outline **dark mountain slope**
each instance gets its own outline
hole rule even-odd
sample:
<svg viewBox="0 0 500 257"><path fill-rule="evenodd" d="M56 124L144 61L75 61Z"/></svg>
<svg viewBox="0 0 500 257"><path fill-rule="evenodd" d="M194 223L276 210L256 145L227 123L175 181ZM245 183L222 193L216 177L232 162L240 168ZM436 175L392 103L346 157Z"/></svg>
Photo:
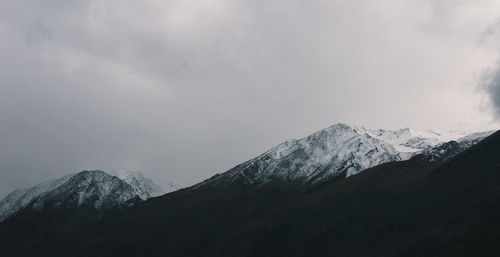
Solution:
<svg viewBox="0 0 500 257"><path fill-rule="evenodd" d="M424 165L417 159L402 163L395 163L379 166L353 178L328 185L303 198L281 216L275 216L257 229L268 235L282 235L268 237L252 248L252 255L272 253L285 256L455 256L497 256L500 249L496 248L500 239L500 222L497 218L500 212L500 134L497 134L441 166L436 164ZM285 239L270 240L281 236Z"/></svg>
<svg viewBox="0 0 500 257"><path fill-rule="evenodd" d="M387 163L348 178L306 188L298 187L292 184L272 183L260 188L251 187L243 183L235 183L220 187L200 187L194 190L186 189L147 201L84 229L73 231L60 238L29 249L22 254L0 244L0 250L7 256L497 256L500 252L496 246L500 244L500 169L500 133L498 132L448 161L427 155L417 156L408 161ZM1 224L0 231L5 230L5 224Z"/></svg>
<svg viewBox="0 0 500 257"><path fill-rule="evenodd" d="M290 256L326 255L355 256L497 256L500 237L498 216L500 212L500 144L500 134L497 134L441 166L439 164L423 165L417 158L407 162L382 165L350 179L326 186L302 199L280 217L274 217L262 226L272 232L286 228L284 240L273 240L269 251L265 240L254 248L253 256L272 252ZM273 245L281 241L287 243ZM289 237L297 241L289 241Z"/></svg>

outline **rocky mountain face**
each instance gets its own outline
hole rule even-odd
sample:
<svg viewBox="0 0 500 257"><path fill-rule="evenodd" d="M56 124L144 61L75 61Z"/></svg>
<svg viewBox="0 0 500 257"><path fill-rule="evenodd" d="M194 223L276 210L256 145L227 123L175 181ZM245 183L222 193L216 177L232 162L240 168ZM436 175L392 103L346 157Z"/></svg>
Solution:
<svg viewBox="0 0 500 257"><path fill-rule="evenodd" d="M72 208L89 207L98 210L104 210L125 207L131 205L135 202L140 201L140 197L136 193L131 185L117 177L113 176L102 171L86 171L80 172L71 177L67 182L56 188L42 194L37 197L27 206L35 210L65 208Z"/></svg>
<svg viewBox="0 0 500 257"><path fill-rule="evenodd" d="M369 168L386 162L407 160L419 154L428 153L440 159L449 158L462 151L493 133L493 131L467 135L463 134L455 134L439 133L434 131L418 132L408 128L399 130L377 130L343 124L339 123L315 133L307 137L297 140L291 140L279 145L257 157L241 164L222 174L217 175L199 184L195 188L202 186L217 186L240 182L259 186L278 181L286 181L304 184L314 184L334 179L349 177ZM448 145L449 141L457 143ZM443 145L447 143L448 149Z"/></svg>

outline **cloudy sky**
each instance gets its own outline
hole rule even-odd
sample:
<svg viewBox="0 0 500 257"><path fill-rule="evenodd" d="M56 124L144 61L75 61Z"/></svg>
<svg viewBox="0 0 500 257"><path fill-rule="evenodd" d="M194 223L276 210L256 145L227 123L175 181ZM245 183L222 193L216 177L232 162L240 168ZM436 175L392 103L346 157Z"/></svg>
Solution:
<svg viewBox="0 0 500 257"><path fill-rule="evenodd" d="M500 115L500 0L385 0L377 1L327 0L78 0L0 0L0 197L18 187L24 187L74 171L123 167L138 170L160 182L172 181L182 185L190 185L248 159L287 139L301 137L337 122L345 122L376 128L452 129L456 128L483 129L497 128Z"/></svg>

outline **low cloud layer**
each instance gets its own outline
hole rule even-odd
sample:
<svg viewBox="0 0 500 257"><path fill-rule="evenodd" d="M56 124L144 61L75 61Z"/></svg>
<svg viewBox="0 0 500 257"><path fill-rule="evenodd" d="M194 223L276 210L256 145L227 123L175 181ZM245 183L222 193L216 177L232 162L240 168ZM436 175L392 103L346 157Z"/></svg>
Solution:
<svg viewBox="0 0 500 257"><path fill-rule="evenodd" d="M358 1L284 0L255 1L245 0L122 0L45 1L23 0L0 0L0 196L18 187L28 186L40 181L83 169L107 169L122 167L139 170L158 181L171 181L185 185L192 184L248 159L285 140L303 136L336 122L347 122L373 127L449 128L463 122L481 125L490 118L479 110L482 97L475 89L474 76L495 61L497 46L484 32L499 19L500 2L493 0ZM498 96L498 74L486 88Z"/></svg>

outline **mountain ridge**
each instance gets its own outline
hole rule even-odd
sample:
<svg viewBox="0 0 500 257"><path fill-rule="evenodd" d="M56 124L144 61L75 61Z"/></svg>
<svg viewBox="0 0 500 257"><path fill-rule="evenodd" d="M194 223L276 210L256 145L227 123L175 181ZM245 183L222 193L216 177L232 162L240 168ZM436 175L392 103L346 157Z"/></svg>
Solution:
<svg viewBox="0 0 500 257"><path fill-rule="evenodd" d="M274 180L293 181L298 183L309 184L321 183L336 177L348 177L356 174L366 169L386 162L407 160L423 152L434 152L434 157L439 154L434 150L444 144L455 140L460 146L454 146L463 150L491 134L495 131L466 134L456 133L452 135L447 135L434 131L418 132L408 128L396 130L370 129L363 127L338 123L303 138L290 140L276 146L256 157L240 164L224 173L218 174L194 186L195 188L208 185L219 186L240 180L247 183L259 186Z"/></svg>
<svg viewBox="0 0 500 257"><path fill-rule="evenodd" d="M500 223L497 218L500 213L498 204L500 175L500 131L448 159L431 159L422 157L423 153L409 160L385 163L344 179L324 183L308 190L300 192L279 184L267 184L259 188L239 182L222 187L201 187L194 190L182 190L156 198L126 210L119 215L74 232L26 252L36 256L126 256L130 257L147 256L286 256L290 257L327 256L497 256L500 251ZM459 143L450 141L451 146Z"/></svg>

